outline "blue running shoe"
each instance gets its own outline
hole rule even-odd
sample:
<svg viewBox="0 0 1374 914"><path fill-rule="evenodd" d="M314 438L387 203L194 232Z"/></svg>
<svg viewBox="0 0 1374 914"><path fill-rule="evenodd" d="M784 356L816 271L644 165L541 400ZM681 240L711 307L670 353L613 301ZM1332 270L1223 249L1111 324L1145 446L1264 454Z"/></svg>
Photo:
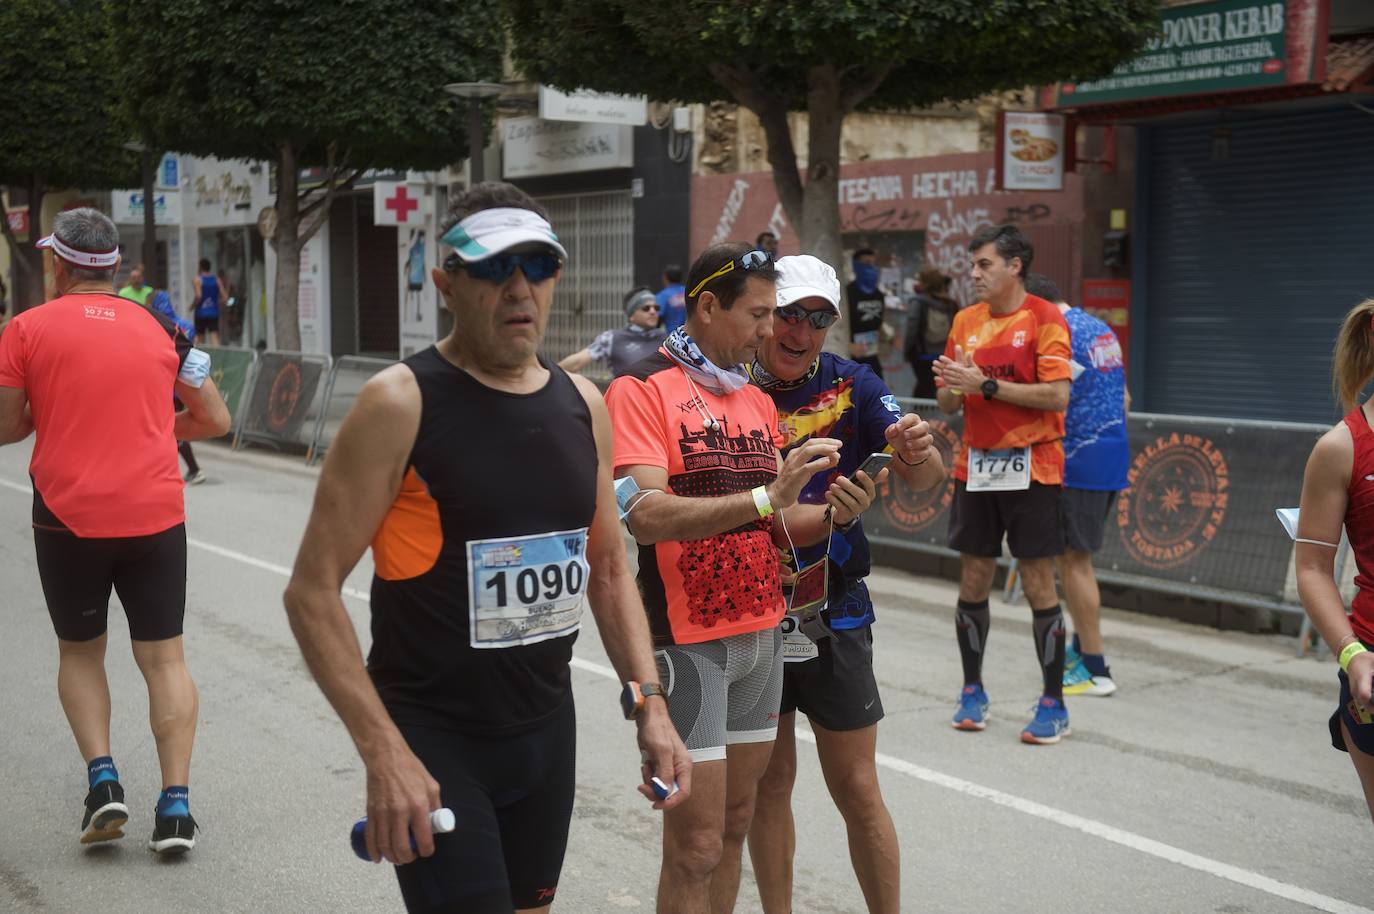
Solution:
<svg viewBox="0 0 1374 914"><path fill-rule="evenodd" d="M1071 649L1066 650L1065 667L1062 679L1063 694L1068 695L1077 695L1087 692L1093 685L1093 677L1079 654Z"/></svg>
<svg viewBox="0 0 1374 914"><path fill-rule="evenodd" d="M985 729L988 712L988 698L981 684L967 685L962 689L958 707L951 721L951 725L956 729L972 731L981 731Z"/></svg>
<svg viewBox="0 0 1374 914"><path fill-rule="evenodd" d="M1035 716L1021 733L1021 740L1026 743L1045 745L1058 743L1063 736L1071 735L1068 712L1064 704L1060 701L1048 696L1042 696L1035 707Z"/></svg>

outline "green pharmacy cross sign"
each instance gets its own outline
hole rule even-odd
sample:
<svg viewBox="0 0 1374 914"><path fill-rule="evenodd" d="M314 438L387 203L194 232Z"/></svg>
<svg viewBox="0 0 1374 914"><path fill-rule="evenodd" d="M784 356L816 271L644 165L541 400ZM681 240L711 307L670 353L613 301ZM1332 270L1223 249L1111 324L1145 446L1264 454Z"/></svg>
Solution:
<svg viewBox="0 0 1374 914"><path fill-rule="evenodd" d="M1163 12L1161 32L1147 43L1144 53L1119 67L1104 78L1076 83L1063 83L1055 88L1053 107L1071 107L1169 96L1203 94L1282 85L1293 80L1286 70L1286 27L1288 2L1269 0L1220 0L1216 2L1171 8Z"/></svg>

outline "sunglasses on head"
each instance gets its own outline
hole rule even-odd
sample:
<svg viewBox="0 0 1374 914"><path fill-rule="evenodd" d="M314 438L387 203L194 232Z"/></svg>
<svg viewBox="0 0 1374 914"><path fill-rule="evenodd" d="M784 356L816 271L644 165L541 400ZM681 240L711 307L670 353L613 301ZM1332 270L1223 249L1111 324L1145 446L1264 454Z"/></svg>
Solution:
<svg viewBox="0 0 1374 914"><path fill-rule="evenodd" d="M456 254L452 254L445 260L444 269L449 272L462 269L475 279L496 283L504 283L513 273L517 267L521 269L527 280L532 283L540 283L553 277L562 266L562 260L552 251L536 251L523 253L500 253L479 261L465 262Z"/></svg>
<svg viewBox="0 0 1374 914"><path fill-rule="evenodd" d="M732 260L699 282L688 294L687 298L695 298L704 287L713 280L731 272L738 266L742 270L751 271L766 268L771 262L771 255L767 252L759 250L754 250L745 254L736 260Z"/></svg>
<svg viewBox="0 0 1374 914"><path fill-rule="evenodd" d="M834 324L838 319L839 315L832 309L818 310L809 310L796 303L776 309L775 314L788 324L798 324L804 320L809 321L811 327L817 330L823 330Z"/></svg>

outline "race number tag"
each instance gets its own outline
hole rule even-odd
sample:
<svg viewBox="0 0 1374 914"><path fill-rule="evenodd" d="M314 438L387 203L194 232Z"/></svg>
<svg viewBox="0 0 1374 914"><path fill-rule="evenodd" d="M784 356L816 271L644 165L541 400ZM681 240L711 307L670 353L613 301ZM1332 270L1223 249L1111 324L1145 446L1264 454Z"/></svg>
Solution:
<svg viewBox="0 0 1374 914"><path fill-rule="evenodd" d="M823 557L798 571L790 584L785 584L783 589L789 610L780 623L783 639L783 662L800 662L816 658L819 654L815 639L825 637L829 634L819 613L827 603L829 570L827 557Z"/></svg>
<svg viewBox="0 0 1374 914"><path fill-rule="evenodd" d="M799 614L788 613L781 619L780 627L783 637L783 663L802 662L812 660L819 656L818 646L801 628L802 622Z"/></svg>
<svg viewBox="0 0 1374 914"><path fill-rule="evenodd" d="M1030 485L1030 467L1031 461L1030 446L1017 448L988 450L969 447L967 492L1020 491L1028 489Z"/></svg>
<svg viewBox="0 0 1374 914"><path fill-rule="evenodd" d="M468 544L470 643L474 649L503 648L532 644L570 634L578 630L589 566L586 560L587 527L563 532L475 541Z"/></svg>

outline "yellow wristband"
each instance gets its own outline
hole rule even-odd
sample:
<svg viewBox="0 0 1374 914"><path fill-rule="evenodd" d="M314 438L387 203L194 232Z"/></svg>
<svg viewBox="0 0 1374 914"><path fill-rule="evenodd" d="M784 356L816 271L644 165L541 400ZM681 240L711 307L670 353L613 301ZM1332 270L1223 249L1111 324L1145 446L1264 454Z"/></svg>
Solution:
<svg viewBox="0 0 1374 914"><path fill-rule="evenodd" d="M1367 652L1366 648L1360 641L1354 641L1346 646L1340 653L1339 658L1339 664L1342 670L1348 674L1348 667L1353 657L1361 653Z"/></svg>
<svg viewBox="0 0 1374 914"><path fill-rule="evenodd" d="M765 518L771 515L774 511L773 507L765 486L758 486L751 490L751 492L755 505L760 518Z"/></svg>

